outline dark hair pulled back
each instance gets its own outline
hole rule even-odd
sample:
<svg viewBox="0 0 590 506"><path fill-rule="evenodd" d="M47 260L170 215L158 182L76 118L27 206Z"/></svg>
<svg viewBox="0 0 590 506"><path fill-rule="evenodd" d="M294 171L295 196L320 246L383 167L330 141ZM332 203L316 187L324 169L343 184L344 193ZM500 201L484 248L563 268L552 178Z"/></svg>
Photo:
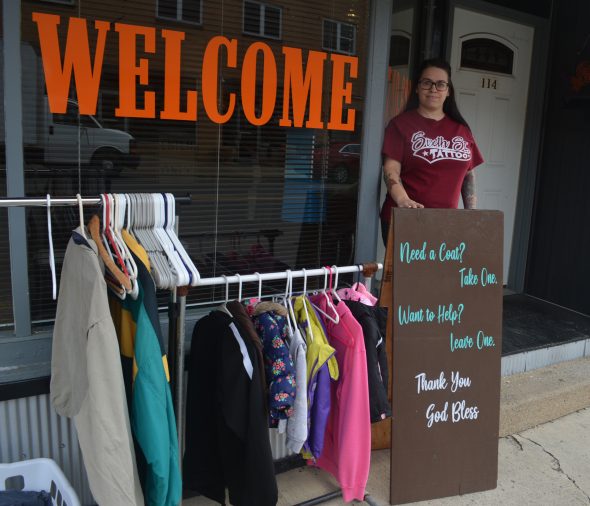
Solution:
<svg viewBox="0 0 590 506"><path fill-rule="evenodd" d="M443 70L448 74L449 90L449 95L446 99L443 105L443 112L454 121L463 125L469 128L468 124L459 111L455 98L455 90L451 78L451 68L448 62L439 58L434 58L432 59L424 60L418 69L413 80L414 85L417 86L423 72L428 68L435 67ZM406 105L406 111L417 109L419 105L419 99L414 87L411 92Z"/></svg>

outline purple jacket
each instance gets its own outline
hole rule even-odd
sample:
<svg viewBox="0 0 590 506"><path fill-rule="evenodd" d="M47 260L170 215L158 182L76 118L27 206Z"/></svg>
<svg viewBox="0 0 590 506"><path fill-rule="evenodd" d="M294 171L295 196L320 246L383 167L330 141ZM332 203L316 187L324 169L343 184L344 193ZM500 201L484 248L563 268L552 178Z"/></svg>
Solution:
<svg viewBox="0 0 590 506"><path fill-rule="evenodd" d="M331 405L331 379L337 380L339 376L338 364L334 355L335 349L328 343L325 332L320 321L307 298L299 297L295 300L294 310L300 329L306 340L307 346L308 400L308 439L304 445L303 457L308 459L320 457L324 444L324 436ZM308 308L305 312L304 303ZM307 321L308 314L311 321Z"/></svg>
<svg viewBox="0 0 590 506"><path fill-rule="evenodd" d="M312 385L308 389L308 396L311 407L308 412L308 439L304 445L304 449L317 459L321 455L324 444L324 437L331 406L330 383L330 374L326 362L318 371L317 375L313 379Z"/></svg>

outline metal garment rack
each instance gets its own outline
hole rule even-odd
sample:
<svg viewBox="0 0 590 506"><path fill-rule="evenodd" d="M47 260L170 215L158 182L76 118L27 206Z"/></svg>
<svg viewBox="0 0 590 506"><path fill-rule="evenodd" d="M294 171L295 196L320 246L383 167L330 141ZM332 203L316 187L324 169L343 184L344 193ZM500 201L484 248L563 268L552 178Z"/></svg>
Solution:
<svg viewBox="0 0 590 506"><path fill-rule="evenodd" d="M346 266L335 266L313 269L306 269L259 274L259 273L242 275L238 274L232 276L201 278L196 286L208 286L238 284L256 282L282 280L323 276L329 273L329 269L337 270L337 274L362 273L365 278L370 278L378 271L383 269L383 263L371 263ZM313 506L342 496L341 489L299 503L293 506ZM184 369L178 368L174 371L177 401L179 400L178 409L182 410L183 402L180 396L183 391ZM176 350L176 365L184 363L184 348L183 343L177 343ZM370 505L376 504L369 494L365 494L364 501ZM179 438L184 429L182 422L179 426Z"/></svg>
<svg viewBox="0 0 590 506"><path fill-rule="evenodd" d="M184 422L183 418L184 364L186 297L188 293L188 287L179 287L171 292L168 314L169 318L169 332L168 355L170 362L172 384L179 442L179 448L183 447ZM287 280L290 275L292 279L326 276L327 268L293 270L289 273L285 271L257 274L236 275L220 277L201 278L196 286L208 286L280 280ZM39 197L20 197L18 198L0 198L0 207L46 207L48 203L47 198ZM346 266L330 266L337 269L338 274L362 273L367 280L384 267L381 263L370 263ZM50 206L78 206L80 202L85 206L97 206L102 202L100 197L83 197L79 200L75 197L50 197ZM342 492L338 490L310 499L294 506L310 506L320 504L341 496ZM192 200L190 195L175 198L177 204L189 204ZM368 494L364 499L366 503L372 505L376 504Z"/></svg>

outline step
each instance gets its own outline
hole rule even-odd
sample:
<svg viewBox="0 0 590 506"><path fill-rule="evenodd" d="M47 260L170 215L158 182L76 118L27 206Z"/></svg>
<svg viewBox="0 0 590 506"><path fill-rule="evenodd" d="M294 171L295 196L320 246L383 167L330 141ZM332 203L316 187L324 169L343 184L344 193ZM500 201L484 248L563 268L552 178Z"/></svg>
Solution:
<svg viewBox="0 0 590 506"><path fill-rule="evenodd" d="M503 377L501 381L500 434L501 437L520 432L585 408L590 407L590 356L578 359L567 361L526 372Z"/></svg>

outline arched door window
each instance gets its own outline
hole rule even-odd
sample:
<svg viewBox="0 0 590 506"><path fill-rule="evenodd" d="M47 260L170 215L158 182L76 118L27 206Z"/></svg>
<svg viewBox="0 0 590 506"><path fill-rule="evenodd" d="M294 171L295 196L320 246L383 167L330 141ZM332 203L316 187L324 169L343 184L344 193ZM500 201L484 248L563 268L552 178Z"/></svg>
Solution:
<svg viewBox="0 0 590 506"><path fill-rule="evenodd" d="M461 67L511 75L513 74L514 52L511 48L498 41L487 38L473 38L463 42L461 49Z"/></svg>

